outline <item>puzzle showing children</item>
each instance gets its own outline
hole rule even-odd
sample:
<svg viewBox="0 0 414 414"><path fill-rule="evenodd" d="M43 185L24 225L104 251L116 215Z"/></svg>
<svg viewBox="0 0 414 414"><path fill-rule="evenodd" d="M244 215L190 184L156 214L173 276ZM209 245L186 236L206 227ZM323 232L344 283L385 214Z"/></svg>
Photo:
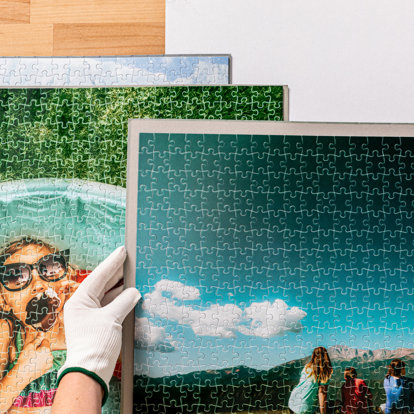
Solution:
<svg viewBox="0 0 414 414"><path fill-rule="evenodd" d="M392 133L381 126L370 125L278 123L231 121L132 120L130 124L131 177L138 177L138 184L127 184L136 191L127 196L133 203L129 211L136 211L136 283L144 298L142 306L136 308L134 402L136 411L168 413L228 412L257 413L271 412L304 414L333 413L366 414L370 412L400 413L413 411L414 360L412 302L414 288L412 275L414 230L411 222L413 205L413 125Z"/></svg>

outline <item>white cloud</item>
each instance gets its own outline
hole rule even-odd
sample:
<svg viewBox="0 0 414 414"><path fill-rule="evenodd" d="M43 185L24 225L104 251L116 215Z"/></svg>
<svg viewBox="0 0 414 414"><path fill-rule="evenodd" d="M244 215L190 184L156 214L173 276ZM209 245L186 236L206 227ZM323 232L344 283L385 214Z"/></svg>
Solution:
<svg viewBox="0 0 414 414"><path fill-rule="evenodd" d="M144 308L150 315L166 319L184 325L189 325L195 334L201 336L209 336L230 338L235 336L236 331L248 336L253 336L267 338L278 335L283 335L289 332L299 332L302 328L301 320L307 315L304 311L296 307L289 308L283 300L277 299L273 302L266 301L253 303L244 310L233 304L214 304L205 309L193 304L189 304L184 302L200 300L200 293L197 288L184 285L183 283L164 279L156 284L153 291L145 295Z"/></svg>
<svg viewBox="0 0 414 414"><path fill-rule="evenodd" d="M272 337L278 335L282 335L288 332L300 332L302 328L301 320L306 316L306 312L296 307L289 308L287 304L283 300L277 299L273 302L266 301L262 302L255 302L245 309L245 317L251 323L248 325L243 325L239 327L239 332L245 335L256 336L266 338Z"/></svg>
<svg viewBox="0 0 414 414"><path fill-rule="evenodd" d="M212 63L211 59L200 57L196 64L192 64L192 70L187 75L168 80L167 72L173 69L180 71L179 63L176 68L178 58L174 57L167 57L164 61L164 69L155 71L152 64L148 60L148 58L106 58L98 59L88 58L88 63L91 68L90 72L91 76L95 78L95 84L106 85L146 85L150 86L161 85L223 84L228 84L228 64ZM185 57L182 65L184 70L188 64ZM156 57L153 59L161 59Z"/></svg>
<svg viewBox="0 0 414 414"><path fill-rule="evenodd" d="M152 316L156 316L180 323L184 325L190 325L196 335L205 336L235 337L235 325L241 318L242 310L235 305L228 304L224 305L213 304L207 309L201 310L191 306L180 304L180 302L200 299L200 293L197 288L185 285L180 282L170 281L165 279L155 284L154 291L145 295L144 309L149 312Z"/></svg>
<svg viewBox="0 0 414 414"><path fill-rule="evenodd" d="M207 60L203 60L202 57L197 64L193 66L194 68L193 72L190 76L177 78L172 82L175 84L211 84L215 85L220 84L228 84L228 76L229 68L227 64L221 64L217 63L213 64Z"/></svg>
<svg viewBox="0 0 414 414"><path fill-rule="evenodd" d="M135 347L139 349L143 349L164 352L172 352L176 349L175 344L171 339L166 333L164 328L155 325L148 320L148 318L135 318Z"/></svg>

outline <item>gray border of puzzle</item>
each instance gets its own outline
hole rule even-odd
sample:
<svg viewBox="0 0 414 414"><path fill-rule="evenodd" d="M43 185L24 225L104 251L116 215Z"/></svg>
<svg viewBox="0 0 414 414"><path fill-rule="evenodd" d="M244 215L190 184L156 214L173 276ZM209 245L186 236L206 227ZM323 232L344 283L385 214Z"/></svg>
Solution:
<svg viewBox="0 0 414 414"><path fill-rule="evenodd" d="M125 287L135 287L137 220L138 157L139 145L139 137L141 133L176 133L223 134L274 135L350 136L358 136L385 137L390 136L403 137L414 137L414 124L391 124L387 123L379 124L357 123L317 123L258 121L197 120L165 120L143 119L130 119L128 127L127 193L125 241L128 254L124 269L125 281ZM134 341L134 312L130 313L124 323L123 333L121 401L121 410L123 414L133 413Z"/></svg>
<svg viewBox="0 0 414 414"><path fill-rule="evenodd" d="M127 253L127 258L124 265L124 288L135 287L136 257L136 246L137 230L136 225L129 225L137 222L138 157L139 145L138 135L135 135L138 139L134 139L134 130L131 126L131 119L128 123L127 171L127 200L125 222L125 245ZM134 344L135 312L134 310L124 319L122 334L122 349L121 358L122 362L121 381L121 413L133 413L133 386L134 364Z"/></svg>

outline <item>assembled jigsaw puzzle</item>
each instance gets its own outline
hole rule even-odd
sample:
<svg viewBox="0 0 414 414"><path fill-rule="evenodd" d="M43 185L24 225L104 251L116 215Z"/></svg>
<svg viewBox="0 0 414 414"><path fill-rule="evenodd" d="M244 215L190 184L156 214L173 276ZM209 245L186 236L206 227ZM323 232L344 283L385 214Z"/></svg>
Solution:
<svg viewBox="0 0 414 414"><path fill-rule="evenodd" d="M55 87L108 86L175 85L218 85L230 83L231 61L229 55L205 56L186 55L182 56L128 56L106 57L0 57L0 86L36 87Z"/></svg>
<svg viewBox="0 0 414 414"><path fill-rule="evenodd" d="M409 413L414 409L413 280L414 139L414 127L351 125L283 124L259 122L189 121L134 121L130 125L131 177L138 176L138 186L128 183L128 211L136 211L136 231L127 240L127 246L135 245L136 284L144 298L136 308L135 339L134 411L138 413L349 413Z"/></svg>
<svg viewBox="0 0 414 414"><path fill-rule="evenodd" d="M56 389L56 373L64 361L66 352L63 333L62 307L79 284L115 247L124 244L127 129L128 119L136 117L206 119L210 118L283 120L284 88L279 86L193 86L131 88L0 89L0 338L0 360L2 373L0 380L0 413L28 412L33 413L45 413L50 411ZM111 382L110 398L103 408L104 413L120 413L120 363Z"/></svg>

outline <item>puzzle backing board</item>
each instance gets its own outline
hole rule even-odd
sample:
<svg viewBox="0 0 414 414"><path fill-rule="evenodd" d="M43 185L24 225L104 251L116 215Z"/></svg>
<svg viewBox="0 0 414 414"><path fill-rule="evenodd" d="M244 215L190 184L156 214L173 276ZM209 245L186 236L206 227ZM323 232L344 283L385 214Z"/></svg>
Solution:
<svg viewBox="0 0 414 414"><path fill-rule="evenodd" d="M141 413L268 412L287 412L289 397L314 349L319 346L327 348L334 367L328 390L329 412L338 412L345 367L354 366L373 392L373 408L376 413L385 402L383 383L388 365L393 358L401 358L407 365L407 377L414 376L413 321L413 217L414 126L392 130L392 126L280 124L271 125L257 122L136 121L130 124L131 168L128 185L128 211L136 209L136 231L130 230L126 245L135 258L136 284L143 294L143 301L136 309L135 329L134 410Z"/></svg>
<svg viewBox="0 0 414 414"><path fill-rule="evenodd" d="M124 243L127 128L128 119L133 117L253 119L281 120L283 116L283 87L275 86L213 86L199 87L90 88L42 89L0 89L0 237L1 251L11 240L35 238L61 251L71 250L65 261L69 263L68 272L63 281L72 284L72 291L85 276L117 246ZM15 358L7 356L7 362L2 369L6 371L16 370L22 374L22 380L7 386L0 379L0 411L21 407L35 407L33 412L40 412L52 403L55 390L56 375L60 356L53 354L54 366L40 382L37 376L43 366L33 357L28 365L21 361L12 367ZM25 348L25 339L36 335L34 318L42 316L47 307L38 304L35 311L26 308L33 297L30 285L22 291L10 293L0 283L0 320L3 333L8 339L0 343L9 343L9 350L18 351ZM111 396L104 408L105 413L118 413L120 400L119 365L111 384ZM48 293L41 299L47 302L58 287L51 282L42 285ZM65 351L53 335L50 339L52 351ZM60 304L66 300L71 292L65 292ZM64 326L57 324L60 334ZM13 329L6 326L13 320ZM52 335L53 328L44 334ZM29 313L33 317L26 323Z"/></svg>

